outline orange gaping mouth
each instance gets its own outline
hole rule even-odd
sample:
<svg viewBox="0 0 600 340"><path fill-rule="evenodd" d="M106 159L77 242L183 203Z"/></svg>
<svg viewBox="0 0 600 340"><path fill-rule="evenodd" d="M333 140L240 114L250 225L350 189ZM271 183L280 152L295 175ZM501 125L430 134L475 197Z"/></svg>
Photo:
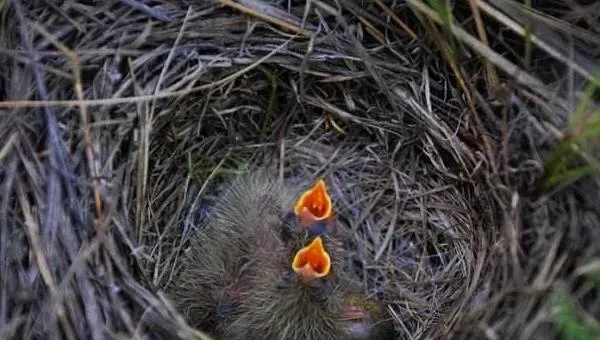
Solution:
<svg viewBox="0 0 600 340"><path fill-rule="evenodd" d="M292 266L294 270L304 282L311 281L318 278L326 276L330 272L331 262L329 254L325 251L321 237L317 236L309 245L299 250L296 254L293 260Z"/></svg>
<svg viewBox="0 0 600 340"><path fill-rule="evenodd" d="M324 181L321 179L316 182L314 186L302 194L295 206L294 209L296 215L306 217L306 215L313 221L318 221L326 219L332 215L332 208L331 199L329 195Z"/></svg>

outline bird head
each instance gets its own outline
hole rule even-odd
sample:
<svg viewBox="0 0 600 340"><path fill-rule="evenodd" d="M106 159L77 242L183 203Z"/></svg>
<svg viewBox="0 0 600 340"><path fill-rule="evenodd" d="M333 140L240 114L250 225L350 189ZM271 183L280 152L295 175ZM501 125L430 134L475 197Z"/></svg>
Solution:
<svg viewBox="0 0 600 340"><path fill-rule="evenodd" d="M332 203L324 180L320 179L309 189L304 192L300 197L294 207L294 211L300 222L303 226L314 222L328 220L332 215Z"/></svg>
<svg viewBox="0 0 600 340"><path fill-rule="evenodd" d="M297 251L292 262L292 268L296 273L303 283L308 283L319 278L325 277L330 273L331 267L331 259L323 244L322 236L317 236L306 246Z"/></svg>
<svg viewBox="0 0 600 340"><path fill-rule="evenodd" d="M294 223L300 230L307 231L309 237L319 236L325 234L332 236L338 236L338 221L336 216L333 212L333 204L326 185L324 179L319 179L312 187L302 193L294 206L293 213Z"/></svg>
<svg viewBox="0 0 600 340"><path fill-rule="evenodd" d="M344 329L348 339L362 339L366 340L371 339L391 340L396 338L396 333L391 315L386 312L383 304L368 299L363 294L355 292L349 294L344 297L344 305L341 312L342 319L344 323Z"/></svg>

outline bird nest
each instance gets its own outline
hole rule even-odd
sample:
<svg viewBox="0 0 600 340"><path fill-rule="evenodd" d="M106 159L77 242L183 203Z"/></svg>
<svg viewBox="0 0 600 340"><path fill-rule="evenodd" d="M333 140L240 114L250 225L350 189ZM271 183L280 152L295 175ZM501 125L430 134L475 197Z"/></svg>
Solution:
<svg viewBox="0 0 600 340"><path fill-rule="evenodd" d="M571 117L579 88L596 64L600 41L592 23L569 27L574 49L557 55L531 45L529 69L520 68L522 53L510 48L527 48L525 40L504 32L508 20L519 23L527 9L511 1L481 1L478 10L456 4L451 37L439 15L420 1L237 1L14 1L1 1L0 78L0 338L47 339L205 339L202 330L193 329L164 293L173 285L191 233L208 212L223 183L241 173L264 167L295 184L325 178L337 211L347 221L351 234L347 264L358 275L368 296L384 301L402 339L439 338L545 338L558 337L550 295L558 289L575 298L582 313L598 313L598 298L574 271L599 253L600 221L598 178L588 176L550 190L542 185L549 178L545 161L561 140L563 128ZM487 41L476 26L482 11L487 15ZM577 51L578 65L564 58ZM559 34L546 31L537 41Z"/></svg>

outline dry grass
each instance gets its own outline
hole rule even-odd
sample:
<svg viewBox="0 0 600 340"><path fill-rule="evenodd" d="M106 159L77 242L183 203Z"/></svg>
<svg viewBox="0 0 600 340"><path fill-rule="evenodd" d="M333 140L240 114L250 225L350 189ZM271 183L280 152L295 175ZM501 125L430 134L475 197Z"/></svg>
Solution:
<svg viewBox="0 0 600 340"><path fill-rule="evenodd" d="M594 82L600 59L599 6L545 1L534 12L516 2L505 0L459 2L444 12L431 9L435 1L340 0L284 1L232 0L210 1L0 1L0 339L205 339L201 331L192 329L161 293L171 285L190 232L205 215L221 182L244 170L264 165L299 183L325 176L338 209L353 231L353 245L346 265L363 279L365 292L386 302L404 339L505 339L558 338L549 294L558 287L572 297L584 315L600 314L600 301L587 283L574 276L575 269L600 255L599 177L577 178L559 186L544 187L546 158L561 140L587 80ZM598 158L588 152L582 163Z"/></svg>

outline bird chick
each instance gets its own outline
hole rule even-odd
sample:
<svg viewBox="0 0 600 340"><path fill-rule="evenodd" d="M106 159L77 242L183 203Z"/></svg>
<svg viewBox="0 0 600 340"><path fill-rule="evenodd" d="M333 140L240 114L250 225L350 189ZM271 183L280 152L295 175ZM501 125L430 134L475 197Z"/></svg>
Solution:
<svg viewBox="0 0 600 340"><path fill-rule="evenodd" d="M345 340L372 340L376 339L385 340L389 340L394 339L396 334L392 318L386 312L381 304L367 299L364 295L355 291L348 294L344 297L344 305L342 314L344 317L344 331L347 336Z"/></svg>
<svg viewBox="0 0 600 340"><path fill-rule="evenodd" d="M183 262L183 268L171 291L171 297L195 327L212 332L213 337L228 339L274 339L312 339L316 340L373 339L373 323L363 307L349 304L352 291L342 267L344 254L337 220L333 213L332 203L324 181L320 180L298 197L298 193L260 173L241 176L229 185L214 208L213 214L192 238L189 252Z"/></svg>

